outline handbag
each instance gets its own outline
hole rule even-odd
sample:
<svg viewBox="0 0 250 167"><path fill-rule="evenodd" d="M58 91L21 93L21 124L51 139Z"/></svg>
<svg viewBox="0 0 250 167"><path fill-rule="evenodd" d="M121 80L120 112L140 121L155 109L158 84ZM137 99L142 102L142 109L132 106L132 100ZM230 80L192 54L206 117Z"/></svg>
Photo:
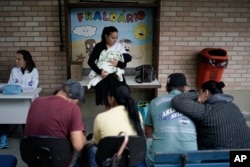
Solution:
<svg viewBox="0 0 250 167"><path fill-rule="evenodd" d="M149 102L147 101L142 100L138 100L136 103L137 108L139 112L140 112L143 119L143 122L145 122L149 106Z"/></svg>
<svg viewBox="0 0 250 167"><path fill-rule="evenodd" d="M22 93L22 87L20 85L12 84L6 84L8 85L4 85L2 88L2 94L5 95L9 95L18 94Z"/></svg>
<svg viewBox="0 0 250 167"><path fill-rule="evenodd" d="M153 82L151 81L155 80L156 76L155 73L155 69L151 66L153 65L149 65L145 64L147 65L142 65L135 68L136 71L140 71L140 74L139 75L135 77L135 81L138 83L149 82Z"/></svg>
<svg viewBox="0 0 250 167"><path fill-rule="evenodd" d="M124 132L120 132L119 135L120 137L121 135L124 136L124 139L122 144L117 153L114 154L113 157L109 158L106 159L103 163L102 167L118 167L122 156L122 154L124 150L125 149L129 139L127 134Z"/></svg>

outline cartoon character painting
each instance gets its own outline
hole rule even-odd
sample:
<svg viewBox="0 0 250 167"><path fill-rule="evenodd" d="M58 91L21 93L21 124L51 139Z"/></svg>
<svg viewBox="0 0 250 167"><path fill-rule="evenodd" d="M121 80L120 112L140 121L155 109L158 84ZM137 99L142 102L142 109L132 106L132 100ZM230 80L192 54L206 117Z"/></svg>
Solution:
<svg viewBox="0 0 250 167"><path fill-rule="evenodd" d="M136 38L136 39L140 40L144 40L148 38L149 34L150 31L148 26L145 24L137 24L134 28L134 35Z"/></svg>
<svg viewBox="0 0 250 167"><path fill-rule="evenodd" d="M86 51L85 52L89 54L89 56L95 46L96 44L96 43L95 39L88 39L86 40L85 41L85 49Z"/></svg>
<svg viewBox="0 0 250 167"><path fill-rule="evenodd" d="M136 59L141 59L144 55L144 53L133 53L132 50L132 41L129 39L124 38L119 41L125 48L126 52L130 53L133 58Z"/></svg>
<svg viewBox="0 0 250 167"><path fill-rule="evenodd" d="M73 61L78 61L83 62L86 57L82 55L84 54L81 53L80 55L76 55L76 59Z"/></svg>

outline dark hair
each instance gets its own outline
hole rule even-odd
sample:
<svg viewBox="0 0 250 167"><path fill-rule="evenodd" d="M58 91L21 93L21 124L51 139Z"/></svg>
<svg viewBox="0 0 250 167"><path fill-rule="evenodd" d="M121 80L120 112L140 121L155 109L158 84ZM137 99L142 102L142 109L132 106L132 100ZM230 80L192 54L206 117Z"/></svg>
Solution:
<svg viewBox="0 0 250 167"><path fill-rule="evenodd" d="M101 42L106 43L106 40L105 35L109 35L108 36L113 32L118 32L118 29L116 27L112 26L107 26L109 27L104 27L103 30L101 37Z"/></svg>
<svg viewBox="0 0 250 167"><path fill-rule="evenodd" d="M19 50L15 53L23 55L23 58L26 63L26 65L25 70L26 68L29 72L33 72L32 71L36 66L29 51L25 50Z"/></svg>
<svg viewBox="0 0 250 167"><path fill-rule="evenodd" d="M204 90L202 91L209 90L211 94L222 93L223 93L223 92L222 88L226 86L225 85L224 82L220 82L212 80L210 80L202 84L201 88Z"/></svg>
<svg viewBox="0 0 250 167"><path fill-rule="evenodd" d="M130 94L130 90L128 86L126 84L122 83L118 83L113 86L112 87L109 91L109 96L110 96L114 97L117 103L117 104L125 106L128 112L129 119L131 123L135 129L138 135L140 136L144 136L144 134L143 130L141 126L141 121L139 115L139 113L137 109L136 105L134 101L131 97Z"/></svg>

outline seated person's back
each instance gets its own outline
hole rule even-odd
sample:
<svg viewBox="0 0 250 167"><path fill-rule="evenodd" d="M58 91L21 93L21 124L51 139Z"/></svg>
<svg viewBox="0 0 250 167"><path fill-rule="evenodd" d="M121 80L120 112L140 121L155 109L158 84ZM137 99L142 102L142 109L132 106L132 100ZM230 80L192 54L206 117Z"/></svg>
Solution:
<svg viewBox="0 0 250 167"><path fill-rule="evenodd" d="M175 152L186 151L197 150L197 140L196 129L195 125L191 119L173 109L171 105L171 99L178 94L184 92L186 84L187 85L185 76L180 73L174 73L169 76L166 88L168 93L168 94L158 97L154 99L150 102L149 108L145 122L145 128L146 136L153 139L147 142L148 147L146 159L147 164L149 167L153 166L154 162L154 154L158 152Z"/></svg>
<svg viewBox="0 0 250 167"><path fill-rule="evenodd" d="M140 116L134 101L130 96L130 89L126 84L122 83L118 83L113 86L109 91L108 96L108 101L111 109L97 115L94 121L93 140L93 144L97 145L102 138L109 136L116 136L122 131L128 135L132 135L145 136L142 127L142 117ZM97 167L95 158L97 147L93 145L88 152L88 162L91 167Z"/></svg>
<svg viewBox="0 0 250 167"><path fill-rule="evenodd" d="M86 141L85 134L84 136L85 129L83 124L82 117L80 109L77 104L80 101L82 101L84 93L83 87L80 85L78 81L73 80L69 80L64 83L60 90L53 96L45 96L36 98L31 105L28 115L25 128L25 136L51 136L62 137L68 139L72 145L75 151L81 151Z"/></svg>

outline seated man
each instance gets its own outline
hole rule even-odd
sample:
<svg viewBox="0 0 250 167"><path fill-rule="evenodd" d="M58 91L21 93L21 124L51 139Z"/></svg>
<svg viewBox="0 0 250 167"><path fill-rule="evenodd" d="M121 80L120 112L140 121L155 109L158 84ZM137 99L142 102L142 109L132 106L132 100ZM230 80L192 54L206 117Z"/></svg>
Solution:
<svg viewBox="0 0 250 167"><path fill-rule="evenodd" d="M24 132L25 136L32 136L36 135L41 136L51 136L62 137L68 139L71 143L76 153L81 151L86 142L85 129L83 124L81 112L79 106L76 104L83 100L84 92L83 88L78 81L72 80L67 80L62 86L53 96L43 96L36 98L32 103L28 115ZM70 164L75 164L77 156L73 156Z"/></svg>
<svg viewBox="0 0 250 167"><path fill-rule="evenodd" d="M119 81L123 81L123 75L121 74L124 74L124 70L118 67L115 67L110 64L110 61L113 59L124 62L124 60L123 55L119 52L111 50L107 51L108 50L103 50L105 51L102 51L98 60L97 64L98 68L103 69L109 73L110 74L112 73L116 73L117 77ZM98 82L102 80L102 77L94 72L92 69L89 75L89 77L92 79L89 81L88 88L89 90L91 86L94 86L98 84Z"/></svg>
<svg viewBox="0 0 250 167"><path fill-rule="evenodd" d="M171 152L188 151L197 150L197 142L196 129L195 125L189 118L175 110L171 105L171 99L175 96L185 91L185 87L187 84L185 75L181 73L174 73L167 77L167 82L166 89L168 94L153 99L150 103L145 122L145 132L147 137L152 139L152 141L148 141L147 146L148 148L146 158L146 162L148 167L152 167L154 164L154 154L157 152Z"/></svg>

